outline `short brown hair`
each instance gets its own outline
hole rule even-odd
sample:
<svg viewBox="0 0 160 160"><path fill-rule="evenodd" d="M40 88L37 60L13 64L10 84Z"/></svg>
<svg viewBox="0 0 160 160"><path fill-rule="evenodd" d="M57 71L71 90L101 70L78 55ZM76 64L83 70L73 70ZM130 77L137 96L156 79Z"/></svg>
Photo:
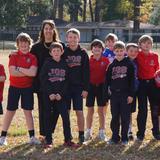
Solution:
<svg viewBox="0 0 160 160"><path fill-rule="evenodd" d="M128 43L126 46L126 50L128 51L130 47L133 47L138 49L138 45L135 43Z"/></svg>
<svg viewBox="0 0 160 160"><path fill-rule="evenodd" d="M79 36L80 38L80 31L78 29L74 28L70 28L66 33L66 35L67 37L69 33L73 33Z"/></svg>
<svg viewBox="0 0 160 160"><path fill-rule="evenodd" d="M125 49L125 43L122 41L119 41L115 42L113 49L113 50L118 49Z"/></svg>
<svg viewBox="0 0 160 160"><path fill-rule="evenodd" d="M22 33L18 34L18 36L16 38L16 48L18 48L18 45L20 41L23 42L28 42L30 47L31 48L33 41L29 34L21 32Z"/></svg>
<svg viewBox="0 0 160 160"><path fill-rule="evenodd" d="M139 38L138 43L139 44L141 44L143 42L150 41L152 44L153 46L153 38L151 36L147 35L143 35Z"/></svg>
<svg viewBox="0 0 160 160"><path fill-rule="evenodd" d="M91 43L91 50L94 46L98 46L100 48L104 49L104 44L101 40L97 39L94 39Z"/></svg>
<svg viewBox="0 0 160 160"><path fill-rule="evenodd" d="M61 49L61 51L63 51L63 47L61 43L57 42L52 42L54 43L51 43L49 50L51 54L52 49L57 48Z"/></svg>
<svg viewBox="0 0 160 160"><path fill-rule="evenodd" d="M118 39L117 35L113 33L109 33L105 38L105 41L110 41L108 40L114 41L118 41Z"/></svg>

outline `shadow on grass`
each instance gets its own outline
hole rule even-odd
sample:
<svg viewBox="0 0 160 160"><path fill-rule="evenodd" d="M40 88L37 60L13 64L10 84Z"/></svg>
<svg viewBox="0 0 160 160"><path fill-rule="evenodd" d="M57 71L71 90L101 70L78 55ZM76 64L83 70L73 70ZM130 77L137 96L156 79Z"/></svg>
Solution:
<svg viewBox="0 0 160 160"><path fill-rule="evenodd" d="M67 148L62 145L54 145L54 147L48 150L44 149L42 145L38 146L35 146L27 144L22 144L12 148L9 148L7 151L0 153L0 159L11 160L41 160L53 160L51 159L58 160L118 160L127 160L125 159L132 160L147 160L156 159L156 160L160 159L160 142L153 140L148 141L140 142L135 141L130 143L128 146L124 146L120 144L114 145L106 145L106 142L101 142L96 139L91 140L87 145L83 145L77 149L69 148Z"/></svg>

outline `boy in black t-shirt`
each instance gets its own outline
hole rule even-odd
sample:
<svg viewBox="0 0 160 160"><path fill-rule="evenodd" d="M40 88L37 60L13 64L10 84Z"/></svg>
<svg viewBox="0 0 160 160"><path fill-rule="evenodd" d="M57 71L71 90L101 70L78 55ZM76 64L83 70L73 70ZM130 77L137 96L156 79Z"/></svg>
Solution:
<svg viewBox="0 0 160 160"><path fill-rule="evenodd" d="M110 87L111 94L110 98L111 104L111 113L112 117L111 122L112 137L109 142L110 144L117 143L121 140L124 145L128 144L128 132L130 116L130 104L131 104L133 100L134 90L134 79L135 81L134 72L134 67L130 60L126 57L125 56L125 44L121 41L117 41L114 46L115 59L114 60L110 65L107 71L106 76L106 83L105 81L106 86L105 88L106 98L108 95L108 87ZM120 124L121 126L121 136L120 138L119 134Z"/></svg>

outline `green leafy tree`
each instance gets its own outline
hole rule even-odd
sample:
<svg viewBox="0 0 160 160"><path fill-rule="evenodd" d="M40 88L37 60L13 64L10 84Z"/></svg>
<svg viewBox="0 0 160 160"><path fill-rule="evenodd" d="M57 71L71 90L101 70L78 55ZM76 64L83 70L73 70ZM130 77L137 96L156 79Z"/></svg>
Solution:
<svg viewBox="0 0 160 160"><path fill-rule="evenodd" d="M150 22L155 25L160 25L160 0L157 0L154 5L154 9L150 17Z"/></svg>
<svg viewBox="0 0 160 160"><path fill-rule="evenodd" d="M10 27L14 27L12 26L18 27L24 25L28 12L27 2L26 4L26 2L22 0L23 1L13 0L3 0L1 1L0 16L0 25L3 27L9 26Z"/></svg>
<svg viewBox="0 0 160 160"><path fill-rule="evenodd" d="M121 19L131 17L133 14L132 9L133 11L133 3L128 0L106 0L102 1L106 4L103 5L105 5L103 17L103 20L108 20Z"/></svg>
<svg viewBox="0 0 160 160"><path fill-rule="evenodd" d="M0 13L0 26L4 28L6 27L13 28L18 28L26 25L26 20L29 15L33 15L48 16L50 12L48 9L48 6L50 6L50 4L48 0L1 0Z"/></svg>
<svg viewBox="0 0 160 160"><path fill-rule="evenodd" d="M68 9L69 10L67 10L70 16L70 21L74 22L72 21L78 21L78 16L81 15L82 17L82 9L81 4L82 6L82 1L80 0L66 0L65 3L65 4Z"/></svg>

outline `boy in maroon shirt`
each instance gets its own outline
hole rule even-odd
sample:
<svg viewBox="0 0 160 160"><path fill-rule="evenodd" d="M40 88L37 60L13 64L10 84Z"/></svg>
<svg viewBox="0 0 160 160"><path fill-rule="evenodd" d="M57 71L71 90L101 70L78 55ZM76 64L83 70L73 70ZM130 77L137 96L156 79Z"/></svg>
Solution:
<svg viewBox="0 0 160 160"><path fill-rule="evenodd" d="M143 140L145 135L146 124L148 108L147 107L147 99L148 99L150 104L151 110L151 115L153 127L152 129L152 133L155 139L160 140L159 128L158 123L158 107L155 100L155 81L154 79L156 71L159 69L158 55L151 51L153 43L153 38L147 35L144 35L139 38L139 44L140 50L137 57L138 73L139 84L138 95L138 112L137 121L138 129L137 136L137 140Z"/></svg>
<svg viewBox="0 0 160 160"><path fill-rule="evenodd" d="M104 47L103 42L97 39L95 39L91 44L91 50L93 54L94 55L91 55L89 63L90 63L90 82L88 96L86 102L86 106L88 107L87 112L86 122L87 128L85 134L85 140L88 140L92 138L92 133L91 128L93 120L94 109L94 105L95 99L96 98L98 106L99 124L99 133L98 135L99 139L104 141L106 140L105 129L105 118L106 114L105 109L105 104L106 106L103 96L103 86L104 84L106 71L108 67L109 63L109 62L108 58L102 56L102 51L103 53Z"/></svg>
<svg viewBox="0 0 160 160"><path fill-rule="evenodd" d="M3 114L2 102L3 98L3 94L4 84L5 79L6 81L6 76L4 68L4 66L0 64L0 114Z"/></svg>
<svg viewBox="0 0 160 160"><path fill-rule="evenodd" d="M40 144L40 143L35 137L34 129L34 125L32 113L33 107L33 96L32 85L33 77L36 75L37 71L37 60L35 56L30 53L29 52L32 42L32 40L28 34L24 33L20 33L16 38L17 52L16 52L10 56L9 63L10 84L9 90L8 93L8 100L6 113L5 113L3 122L1 135L0 140L0 145L7 145L7 141L6 138L9 127L18 107L19 101L21 97L21 106L24 112L24 113L26 120L27 125L30 138L29 143L32 144Z"/></svg>

